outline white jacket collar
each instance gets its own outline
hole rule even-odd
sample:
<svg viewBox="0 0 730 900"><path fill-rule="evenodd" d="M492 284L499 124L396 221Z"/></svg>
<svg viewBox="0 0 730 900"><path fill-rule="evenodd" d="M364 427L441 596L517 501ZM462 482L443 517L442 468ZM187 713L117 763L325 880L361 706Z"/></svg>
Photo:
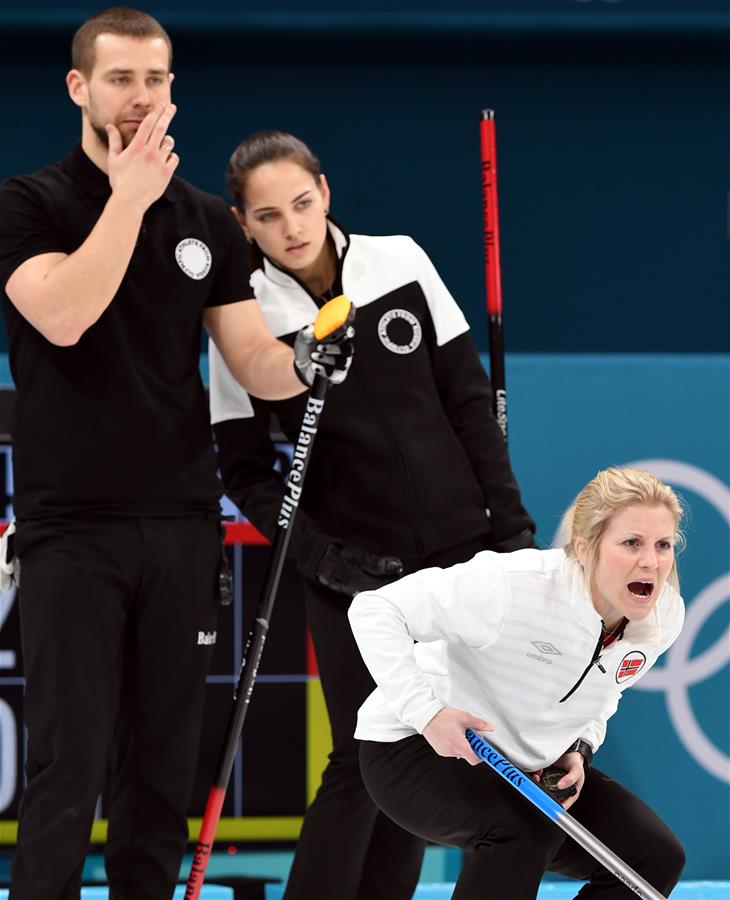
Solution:
<svg viewBox="0 0 730 900"><path fill-rule="evenodd" d="M301 282L294 276L284 270L264 256L263 271L267 278L273 283L281 287L301 286ZM349 244L349 236L342 227L338 225L332 220L327 218L327 227L334 244L338 260L342 258Z"/></svg>
<svg viewBox="0 0 730 900"><path fill-rule="evenodd" d="M567 558L566 565L566 576L570 585L570 593L576 614L582 625L597 634L599 629L602 625L602 620L595 608L585 579L582 567L572 558ZM645 620L629 621L624 631L625 639L633 643L652 644L661 642L661 631L659 605L672 601L672 590L670 586L665 584L662 594L656 604L650 615Z"/></svg>

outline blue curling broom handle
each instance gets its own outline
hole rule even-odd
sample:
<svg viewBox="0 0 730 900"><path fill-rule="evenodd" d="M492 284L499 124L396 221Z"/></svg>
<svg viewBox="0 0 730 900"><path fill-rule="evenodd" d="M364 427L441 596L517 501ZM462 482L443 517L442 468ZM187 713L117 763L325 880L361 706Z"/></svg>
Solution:
<svg viewBox="0 0 730 900"><path fill-rule="evenodd" d="M534 781L513 765L481 736L468 729L465 736L477 755L587 851L628 888L640 897L650 900L666 900L665 896L660 893L575 819Z"/></svg>

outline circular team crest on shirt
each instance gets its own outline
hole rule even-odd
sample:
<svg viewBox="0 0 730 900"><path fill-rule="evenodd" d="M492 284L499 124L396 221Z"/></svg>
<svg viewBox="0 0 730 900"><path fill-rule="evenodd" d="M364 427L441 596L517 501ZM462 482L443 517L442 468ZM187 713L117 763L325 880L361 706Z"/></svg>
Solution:
<svg viewBox="0 0 730 900"><path fill-rule="evenodd" d="M175 258L182 271L193 280L201 280L207 275L211 268L212 256L209 248L205 243L195 238L186 238L179 242L175 249Z"/></svg>
<svg viewBox="0 0 730 900"><path fill-rule="evenodd" d="M422 328L415 315L405 309L393 309L383 314L378 324L378 336L385 347L392 352L399 354L406 354L414 352L420 344L422 339Z"/></svg>
<svg viewBox="0 0 730 900"><path fill-rule="evenodd" d="M646 662L646 658L643 652L639 651L631 651L624 656L620 663L616 672L616 679L617 683L621 683L631 678L640 672Z"/></svg>

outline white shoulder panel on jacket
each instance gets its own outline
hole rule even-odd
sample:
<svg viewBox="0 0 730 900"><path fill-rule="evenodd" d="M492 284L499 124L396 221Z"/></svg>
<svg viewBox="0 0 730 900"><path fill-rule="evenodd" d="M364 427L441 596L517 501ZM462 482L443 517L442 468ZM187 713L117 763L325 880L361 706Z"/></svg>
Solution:
<svg viewBox="0 0 730 900"><path fill-rule="evenodd" d="M297 332L302 328L314 322L318 311L317 305L308 293L290 276L265 261L263 269L259 268L252 273L250 281L255 296L267 325L274 336L278 338Z"/></svg>
<svg viewBox="0 0 730 900"><path fill-rule="evenodd" d="M210 403L211 424L234 419L253 417L253 408L248 394L235 378L223 359L214 342L209 339L208 344Z"/></svg>
<svg viewBox="0 0 730 900"><path fill-rule="evenodd" d="M470 329L463 313L443 282L426 253L411 237L403 235L383 236L351 235L351 242L345 262L343 274L343 290L356 306L364 306L397 289L417 280L424 292L436 332L439 347Z"/></svg>

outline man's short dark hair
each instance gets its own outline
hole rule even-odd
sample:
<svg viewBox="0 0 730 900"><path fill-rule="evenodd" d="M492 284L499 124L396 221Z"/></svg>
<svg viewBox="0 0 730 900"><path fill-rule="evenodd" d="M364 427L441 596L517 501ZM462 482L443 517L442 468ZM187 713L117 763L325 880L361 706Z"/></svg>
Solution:
<svg viewBox="0 0 730 900"><path fill-rule="evenodd" d="M91 74L95 63L97 37L102 34L110 34L141 39L160 37L167 43L169 54L169 65L172 65L172 44L169 36L157 20L148 14L135 9L124 7L113 7L100 11L85 21L77 31L72 42L72 68L79 70L87 77Z"/></svg>

